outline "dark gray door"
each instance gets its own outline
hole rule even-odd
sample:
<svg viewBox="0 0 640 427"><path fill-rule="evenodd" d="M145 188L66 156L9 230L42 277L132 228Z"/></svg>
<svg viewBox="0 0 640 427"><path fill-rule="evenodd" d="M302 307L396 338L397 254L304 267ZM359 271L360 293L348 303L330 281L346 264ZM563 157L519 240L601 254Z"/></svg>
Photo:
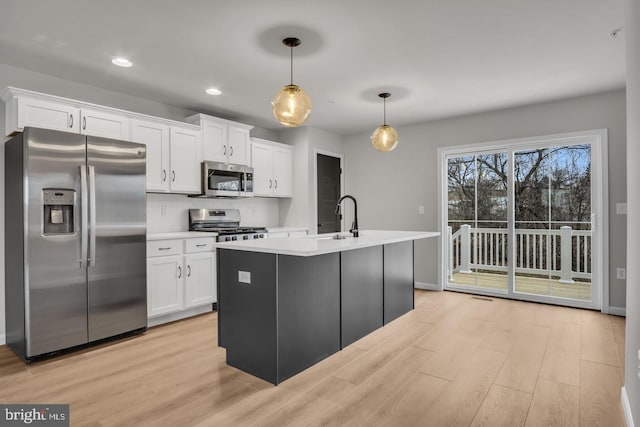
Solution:
<svg viewBox="0 0 640 427"><path fill-rule="evenodd" d="M89 342L141 328L146 327L146 212L145 147L140 144L91 137L87 137L87 162L89 189L89 246L88 287L88 328Z"/></svg>
<svg viewBox="0 0 640 427"><path fill-rule="evenodd" d="M341 175L340 158L319 154L317 154L317 204L318 234L338 232L341 231L340 222L341 215L335 213L336 206L338 201L341 196L340 187L340 179Z"/></svg>

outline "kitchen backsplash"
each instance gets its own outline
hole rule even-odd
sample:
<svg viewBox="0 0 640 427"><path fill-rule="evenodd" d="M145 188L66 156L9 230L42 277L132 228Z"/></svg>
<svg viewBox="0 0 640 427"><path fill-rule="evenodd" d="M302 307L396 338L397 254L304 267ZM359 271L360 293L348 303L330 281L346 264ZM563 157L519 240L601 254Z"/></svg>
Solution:
<svg viewBox="0 0 640 427"><path fill-rule="evenodd" d="M279 200L264 198L225 199L191 198L185 195L169 194L147 193L147 232L152 233L184 231L188 231L188 208L235 208L240 210L241 218L241 225L275 227L279 222Z"/></svg>

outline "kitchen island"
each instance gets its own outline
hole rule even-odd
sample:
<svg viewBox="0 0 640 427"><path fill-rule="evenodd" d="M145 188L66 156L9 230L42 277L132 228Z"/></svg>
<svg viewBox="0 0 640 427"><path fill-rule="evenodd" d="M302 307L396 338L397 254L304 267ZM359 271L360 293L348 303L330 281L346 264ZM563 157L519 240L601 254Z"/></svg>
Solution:
<svg viewBox="0 0 640 427"><path fill-rule="evenodd" d="M218 272L219 346L226 348L228 364L272 383L277 384L325 358L414 308L414 240L439 236L437 232L386 231L363 230L357 238L342 234L339 240L327 235L269 239L218 243Z"/></svg>

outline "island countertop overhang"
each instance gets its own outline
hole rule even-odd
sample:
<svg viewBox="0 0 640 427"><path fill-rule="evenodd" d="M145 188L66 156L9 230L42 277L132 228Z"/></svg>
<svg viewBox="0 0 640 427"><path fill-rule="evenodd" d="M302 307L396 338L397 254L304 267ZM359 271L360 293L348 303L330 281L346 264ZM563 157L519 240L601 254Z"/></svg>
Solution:
<svg viewBox="0 0 640 427"><path fill-rule="evenodd" d="M312 256L382 245L440 236L440 232L380 230L361 230L359 237L355 238L350 236L340 240L332 238L337 233L324 235L316 235L300 237L265 239L229 242L219 242L215 243L216 248L297 256ZM345 236L345 233L338 233Z"/></svg>

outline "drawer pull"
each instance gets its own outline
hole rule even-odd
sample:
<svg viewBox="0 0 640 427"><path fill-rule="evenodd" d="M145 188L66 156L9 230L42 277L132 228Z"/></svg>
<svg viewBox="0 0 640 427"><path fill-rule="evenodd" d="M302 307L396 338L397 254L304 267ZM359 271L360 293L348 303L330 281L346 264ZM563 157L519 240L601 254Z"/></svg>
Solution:
<svg viewBox="0 0 640 427"><path fill-rule="evenodd" d="M196 244L196 247L203 247L207 246L207 244Z"/></svg>
<svg viewBox="0 0 640 427"><path fill-rule="evenodd" d="M161 250L169 250L172 248L170 247L161 247L157 249Z"/></svg>

